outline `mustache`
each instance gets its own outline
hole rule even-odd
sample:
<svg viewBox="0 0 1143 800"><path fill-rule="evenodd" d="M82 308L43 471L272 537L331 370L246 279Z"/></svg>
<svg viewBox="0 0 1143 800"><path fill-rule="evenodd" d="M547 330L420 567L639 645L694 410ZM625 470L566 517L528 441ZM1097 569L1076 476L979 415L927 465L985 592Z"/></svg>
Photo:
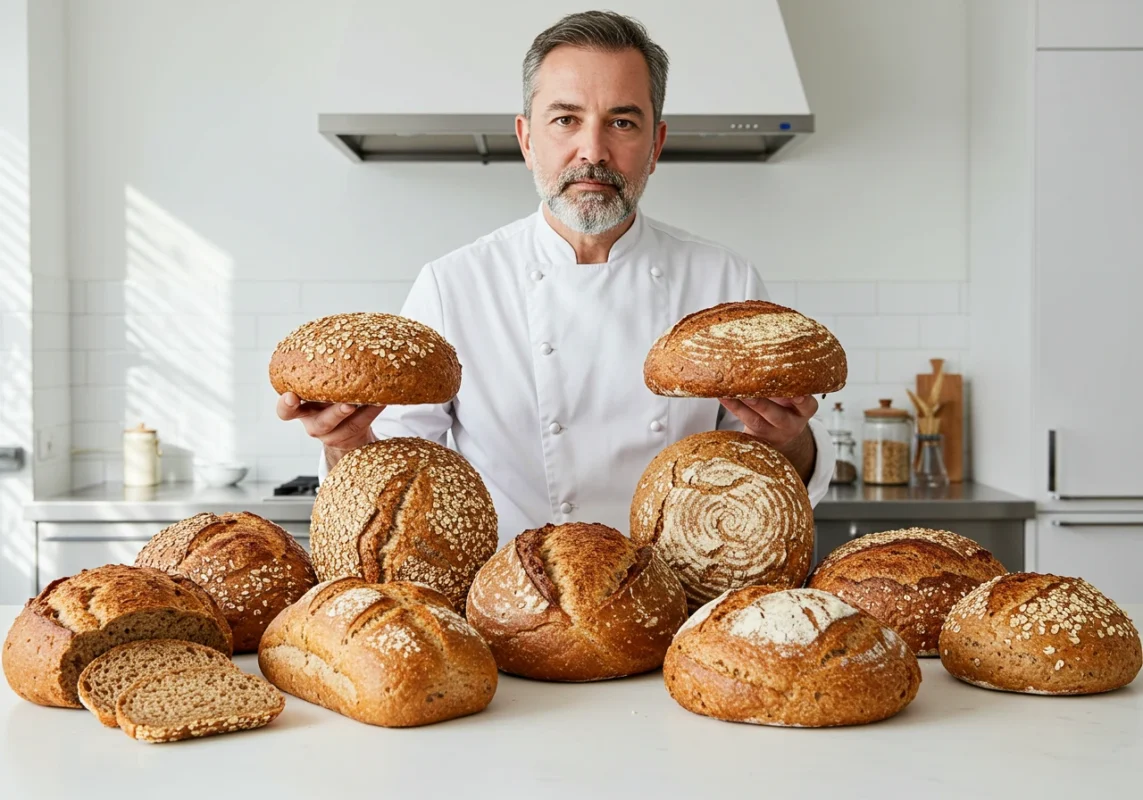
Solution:
<svg viewBox="0 0 1143 800"><path fill-rule="evenodd" d="M561 193L574 182L587 180L614 185L621 193L626 187L626 181L621 173L601 165L584 165L569 169L562 174L560 178L559 192Z"/></svg>

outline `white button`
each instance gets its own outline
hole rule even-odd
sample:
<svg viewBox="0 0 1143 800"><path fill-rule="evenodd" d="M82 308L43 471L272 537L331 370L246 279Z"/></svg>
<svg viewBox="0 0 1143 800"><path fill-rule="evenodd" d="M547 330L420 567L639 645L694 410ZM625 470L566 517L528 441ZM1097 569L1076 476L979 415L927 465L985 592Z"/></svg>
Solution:
<svg viewBox="0 0 1143 800"><path fill-rule="evenodd" d="M650 424L650 430L657 433L663 431L663 426L661 422L657 420L653 420Z"/></svg>
<svg viewBox="0 0 1143 800"><path fill-rule="evenodd" d="M550 423L549 429L550 433L555 434L559 434L562 430L562 426L557 422Z"/></svg>
<svg viewBox="0 0 1143 800"><path fill-rule="evenodd" d="M569 514L572 510L572 506L569 502L565 502L561 504L560 509L563 514Z"/></svg>
<svg viewBox="0 0 1143 800"><path fill-rule="evenodd" d="M549 343L545 342L540 345L540 350L542 354L547 355L551 354L553 350L552 346Z"/></svg>
<svg viewBox="0 0 1143 800"><path fill-rule="evenodd" d="M662 276L662 271L657 267L651 267L650 273L653 277L658 278Z"/></svg>
<svg viewBox="0 0 1143 800"><path fill-rule="evenodd" d="M543 273L538 270L531 271L530 277L535 281L540 281L544 277Z"/></svg>

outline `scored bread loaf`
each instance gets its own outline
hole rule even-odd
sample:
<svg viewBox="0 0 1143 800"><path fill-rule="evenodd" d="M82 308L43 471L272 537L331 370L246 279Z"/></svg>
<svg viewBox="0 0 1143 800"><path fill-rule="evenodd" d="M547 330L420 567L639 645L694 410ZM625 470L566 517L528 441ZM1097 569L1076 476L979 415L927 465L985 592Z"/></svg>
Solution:
<svg viewBox="0 0 1143 800"><path fill-rule="evenodd" d="M847 354L828 328L792 309L765 301L742 301L719 304L684 317L654 343L644 363L644 379L648 388L657 395L701 397L794 397L840 391L847 381Z"/></svg>
<svg viewBox="0 0 1143 800"><path fill-rule="evenodd" d="M257 676L227 666L206 666L163 671L140 678L121 693L116 705L116 722L129 737L146 742L163 743L252 729L267 725L284 710L285 698L271 684Z"/></svg>
<svg viewBox="0 0 1143 800"><path fill-rule="evenodd" d="M785 589L802 585L810 569L813 552L813 512L807 489L791 463L773 447L739 431L715 431L693 434L662 450L645 469L633 497L630 515L631 535L636 544L652 544L681 580L691 611L726 590L752 585L771 585Z"/></svg>
<svg viewBox="0 0 1143 800"><path fill-rule="evenodd" d="M279 394L292 390L304 401L377 405L444 403L456 396L461 383L461 367L454 348L435 330L417 321L401 316L379 313L348 313L326 316L306 323L293 331L277 345L269 365L270 382Z"/></svg>
<svg viewBox="0 0 1143 800"><path fill-rule="evenodd" d="M233 631L235 653L255 652L262 633L272 618L284 608L297 600L317 582L308 554L287 531L266 519L248 512L222 514L202 513L176 523L155 534L137 556L136 565L156 568L191 579L204 588L218 603Z"/></svg>
<svg viewBox="0 0 1143 800"><path fill-rule="evenodd" d="M817 566L806 585L835 594L847 603L864 611L897 631L918 656L937 656L940 630L951 607L976 586L1008 571L988 550L972 540L949 531L920 528L909 528L865 535L844 544L834 550Z"/></svg>
<svg viewBox="0 0 1143 800"><path fill-rule="evenodd" d="M402 580L423 583L444 594L462 614L467 591L478 569L494 554L498 540L497 517L493 502L480 475L460 454L425 438L402 437L383 440L355 449L341 458L320 485L311 516L311 552L319 581L354 575L372 583Z"/></svg>
<svg viewBox="0 0 1143 800"><path fill-rule="evenodd" d="M814 589L779 590L758 586L728 592L699 609L678 632L666 656L662 674L669 693L684 709L721 720L780 726L818 727L871 723L897 714L915 698L922 678L917 660L905 642L891 629L833 595Z"/></svg>
<svg viewBox="0 0 1143 800"><path fill-rule="evenodd" d="M560 681L600 680L644 672L660 667L673 634L686 619L686 599L678 579L650 546L639 547L617 531L601 524L571 523L526 531L507 544L480 570L470 590L467 608L468 620L487 641L501 671L537 679Z"/></svg>
<svg viewBox="0 0 1143 800"><path fill-rule="evenodd" d="M80 702L106 726L116 728L116 703L120 694L129 686L139 679L158 672L200 666L228 666L237 669L231 660L217 650L184 640L163 639L133 641L114 647L93 660L85 667L79 678L78 691Z"/></svg>
<svg viewBox="0 0 1143 800"><path fill-rule="evenodd" d="M940 660L949 673L966 683L989 689L1044 695L1076 695L1113 691L1132 682L1143 666L1143 652L1138 631L1122 609L1093 586L1080 578L1022 572L999 576L975 588L952 608L939 633Z"/></svg>
<svg viewBox="0 0 1143 800"><path fill-rule="evenodd" d="M476 713L490 704L497 687L497 665L486 643L438 591L412 583L397 581L376 585L351 577L321 583L274 619L264 635L259 649L259 665L265 677L283 691L365 723L389 727L419 726Z"/></svg>
<svg viewBox="0 0 1143 800"><path fill-rule="evenodd" d="M215 649L229 657L233 653L231 630L215 601L193 581L149 568L115 564L82 571L75 575L53 581L25 605L8 632L3 651L3 670L11 688L22 698L41 705L82 708L76 689L80 674L90 661L119 644L140 639L167 638L190 640Z"/></svg>

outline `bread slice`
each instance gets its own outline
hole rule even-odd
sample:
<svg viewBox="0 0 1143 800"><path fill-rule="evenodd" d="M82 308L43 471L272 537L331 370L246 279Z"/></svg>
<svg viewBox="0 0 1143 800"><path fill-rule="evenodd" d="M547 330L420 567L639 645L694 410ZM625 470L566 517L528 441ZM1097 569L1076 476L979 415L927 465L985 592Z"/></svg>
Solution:
<svg viewBox="0 0 1143 800"><path fill-rule="evenodd" d="M80 675L78 686L79 698L84 707L93 712L102 724L109 727L116 727L116 703L121 692L139 679L158 672L194 667L225 666L237 669L231 660L218 651L193 642L171 639L155 639L130 642L115 647L90 662Z"/></svg>
<svg viewBox="0 0 1143 800"><path fill-rule="evenodd" d="M275 687L260 677L224 665L165 671L141 678L121 693L116 705L117 724L132 738L149 742L166 742L262 727L278 716L284 708L285 698Z"/></svg>

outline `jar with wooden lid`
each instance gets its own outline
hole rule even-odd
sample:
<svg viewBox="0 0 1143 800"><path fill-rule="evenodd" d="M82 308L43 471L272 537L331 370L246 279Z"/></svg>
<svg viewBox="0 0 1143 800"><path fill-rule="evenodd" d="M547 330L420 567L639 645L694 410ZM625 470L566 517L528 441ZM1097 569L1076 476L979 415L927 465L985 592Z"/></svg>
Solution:
<svg viewBox="0 0 1143 800"><path fill-rule="evenodd" d="M906 410L892 407L890 399L879 399L879 407L866 410L864 416L864 427L862 448L863 482L868 484L885 485L907 485L911 477L910 446L912 439L912 417Z"/></svg>

